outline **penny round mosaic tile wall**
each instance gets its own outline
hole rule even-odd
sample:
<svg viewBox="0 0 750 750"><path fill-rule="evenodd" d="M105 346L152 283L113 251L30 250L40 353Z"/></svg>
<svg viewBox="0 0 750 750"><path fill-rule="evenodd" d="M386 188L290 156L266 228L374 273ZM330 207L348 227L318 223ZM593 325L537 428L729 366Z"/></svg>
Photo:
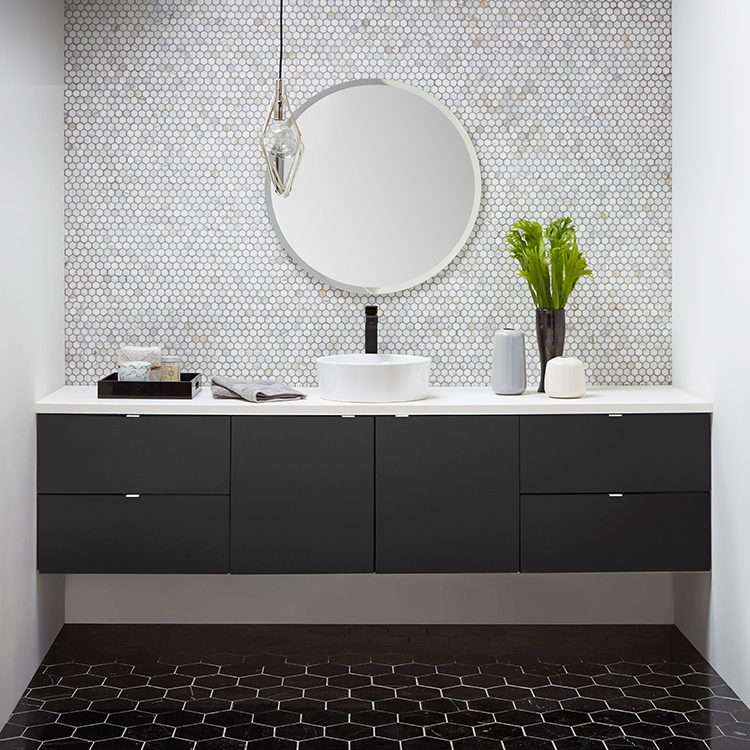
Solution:
<svg viewBox="0 0 750 750"><path fill-rule="evenodd" d="M566 354L582 358L592 384L668 384L670 380L670 3L666 0L413 0L286 1L286 78L292 106L341 81L373 77L403 81L425 90L452 109L473 140L482 170L483 198L479 218L466 246L451 265L429 282L399 293L367 298L327 287L296 266L274 236L264 203L265 171L257 140L276 77L278 5L265 1L69 2L66 67L67 231L67 382L87 385L112 371L117 348L124 344L160 344L165 352L181 355L188 369L205 373L280 378L303 387L315 385L315 357L364 350L364 304L381 306L381 349L432 356L432 385L483 385L489 382L492 333L506 324L526 331L530 384L539 379L531 296L503 245L502 237L519 217L546 222L568 214L578 226L579 244L595 274L580 281L567 306Z"/></svg>

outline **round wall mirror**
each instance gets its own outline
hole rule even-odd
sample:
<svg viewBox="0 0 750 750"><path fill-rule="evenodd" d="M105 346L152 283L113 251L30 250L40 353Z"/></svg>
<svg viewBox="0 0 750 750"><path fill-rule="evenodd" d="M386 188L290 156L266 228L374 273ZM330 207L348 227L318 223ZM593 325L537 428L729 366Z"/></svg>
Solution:
<svg viewBox="0 0 750 750"><path fill-rule="evenodd" d="M327 90L303 104L295 113L304 142L305 152L290 196L280 198L267 182L266 201L270 217L278 237L293 259L310 273L334 287L363 294L385 294L409 288L427 280L446 267L466 243L479 211L481 187L479 165L472 143L456 117L436 99L410 85L377 79L344 83Z"/></svg>

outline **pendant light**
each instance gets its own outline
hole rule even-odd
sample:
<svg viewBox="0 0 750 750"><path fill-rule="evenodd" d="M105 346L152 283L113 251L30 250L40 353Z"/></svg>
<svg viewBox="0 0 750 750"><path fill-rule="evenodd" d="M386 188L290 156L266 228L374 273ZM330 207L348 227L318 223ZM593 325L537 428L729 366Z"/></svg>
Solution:
<svg viewBox="0 0 750 750"><path fill-rule="evenodd" d="M269 178L276 193L283 197L289 196L304 150L301 134L289 106L282 74L283 50L283 0L279 0L279 65L273 100L270 106L262 129L261 146L267 166Z"/></svg>

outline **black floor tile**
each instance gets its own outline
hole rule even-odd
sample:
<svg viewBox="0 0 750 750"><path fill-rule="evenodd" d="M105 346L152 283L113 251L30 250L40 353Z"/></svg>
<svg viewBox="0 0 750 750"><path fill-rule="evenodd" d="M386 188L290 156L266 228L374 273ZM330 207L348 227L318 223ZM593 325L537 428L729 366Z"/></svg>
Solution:
<svg viewBox="0 0 750 750"><path fill-rule="evenodd" d="M440 698L421 702L421 706L422 710L439 712L442 713L450 713L455 711L466 710L468 709L468 703L465 701L459 701L454 699L444 698Z"/></svg>
<svg viewBox="0 0 750 750"><path fill-rule="evenodd" d="M602 740L598 739L574 736L576 737L565 738L555 743L557 750L605 750L606 746Z"/></svg>
<svg viewBox="0 0 750 750"><path fill-rule="evenodd" d="M653 740L662 739L675 735L669 726L661 724L652 724L645 721L627 726L624 731L627 736ZM697 723L693 726L700 726Z"/></svg>
<svg viewBox="0 0 750 750"><path fill-rule="evenodd" d="M347 723L326 727L324 736L337 739L349 741L373 736L374 732L373 728L368 726L360 725L353 723Z"/></svg>
<svg viewBox="0 0 750 750"><path fill-rule="evenodd" d="M198 741L195 745L195 750L245 750L245 745L244 741L224 737Z"/></svg>
<svg viewBox="0 0 750 750"><path fill-rule="evenodd" d="M385 740L379 737L372 737L364 739L352 741L350 746L352 750L399 750L400 746L398 742L391 740Z"/></svg>
<svg viewBox="0 0 750 750"><path fill-rule="evenodd" d="M506 750L554 750L554 744L549 740L532 737L524 736L514 738L504 741L504 746ZM565 742L565 739L559 742Z"/></svg>
<svg viewBox="0 0 750 750"><path fill-rule="evenodd" d="M89 726L79 727L74 731L73 736L78 739L83 739L92 741L96 741L112 739L123 736L123 728L110 724L96 724Z"/></svg>
<svg viewBox="0 0 750 750"><path fill-rule="evenodd" d="M432 737L422 737L402 741L402 746L403 750L451 750L451 743L448 741Z"/></svg>
<svg viewBox="0 0 750 750"><path fill-rule="evenodd" d="M68 738L58 740L54 740L46 742L41 746L46 750L87 750L92 747L92 742L80 739ZM26 745L23 747L27 750L34 747L34 745Z"/></svg>
<svg viewBox="0 0 750 750"><path fill-rule="evenodd" d="M546 723L542 723L533 725L524 728L525 735L529 737L535 737L541 739L556 740L560 740L567 737L572 737L574 733L570 727Z"/></svg>
<svg viewBox="0 0 750 750"><path fill-rule="evenodd" d="M474 736L474 732L470 726L448 723L443 723L430 726L426 728L426 735L448 740L454 740Z"/></svg>
<svg viewBox="0 0 750 750"><path fill-rule="evenodd" d="M524 732L523 728L519 726L499 723L493 723L479 726L475 728L475 735L482 738L500 741L513 739L524 736Z"/></svg>
<svg viewBox="0 0 750 750"><path fill-rule="evenodd" d="M98 750L141 750L143 744L141 741L128 739L122 737L120 738L106 739L94 742L94 747ZM161 742L162 740L157 741Z"/></svg>
<svg viewBox="0 0 750 750"><path fill-rule="evenodd" d="M301 723L297 723L278 728L275 731L276 736L300 741L308 739L312 739L321 736L323 736L324 732L323 728L313 725Z"/></svg>
<svg viewBox="0 0 750 750"><path fill-rule="evenodd" d="M417 626L67 625L61 632L0 735L0 750L389 750L743 750L750 750L750 711L673 626Z"/></svg>
<svg viewBox="0 0 750 750"><path fill-rule="evenodd" d="M494 719L492 713L472 710L465 710L447 714L446 718L449 723L470 726L476 726L484 724L493 723Z"/></svg>
<svg viewBox="0 0 750 750"><path fill-rule="evenodd" d="M54 724L39 725L25 729L23 732L23 737L41 741L47 741L58 740L72 736L76 730L72 727L56 723ZM120 728L119 733L122 734L122 728Z"/></svg>
<svg viewBox="0 0 750 750"><path fill-rule="evenodd" d="M308 711L304 711L301 716L302 722L324 727L348 722L348 714L341 712L331 711L323 709Z"/></svg>
<svg viewBox="0 0 750 750"><path fill-rule="evenodd" d="M629 737L617 738L619 739L605 741L606 750L656 750L656 744L651 740L641 738Z"/></svg>
<svg viewBox="0 0 750 750"><path fill-rule="evenodd" d="M321 737L304 741L299 743L300 750L347 750L350 744L346 741L327 737ZM276 739L272 740L258 741L257 746L259 750L284 750L298 747L296 743L286 744L271 744L284 742L291 743L287 740ZM252 747L249 743L248 748Z"/></svg>
<svg viewBox="0 0 750 750"><path fill-rule="evenodd" d="M454 750L501 750L502 746L502 742L478 737L467 737L453 742L453 746Z"/></svg>
<svg viewBox="0 0 750 750"><path fill-rule="evenodd" d="M655 741L659 750L704 750L706 746L704 742L701 740L679 737L671 737Z"/></svg>

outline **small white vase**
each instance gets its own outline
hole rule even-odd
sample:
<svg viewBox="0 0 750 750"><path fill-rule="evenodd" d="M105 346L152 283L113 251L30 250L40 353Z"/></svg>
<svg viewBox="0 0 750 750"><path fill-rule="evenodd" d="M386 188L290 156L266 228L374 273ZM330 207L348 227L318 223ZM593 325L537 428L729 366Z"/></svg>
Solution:
<svg viewBox="0 0 750 750"><path fill-rule="evenodd" d="M583 363L575 357L557 357L548 361L545 374L544 386L548 396L554 398L578 398L584 395L586 391L585 372Z"/></svg>

